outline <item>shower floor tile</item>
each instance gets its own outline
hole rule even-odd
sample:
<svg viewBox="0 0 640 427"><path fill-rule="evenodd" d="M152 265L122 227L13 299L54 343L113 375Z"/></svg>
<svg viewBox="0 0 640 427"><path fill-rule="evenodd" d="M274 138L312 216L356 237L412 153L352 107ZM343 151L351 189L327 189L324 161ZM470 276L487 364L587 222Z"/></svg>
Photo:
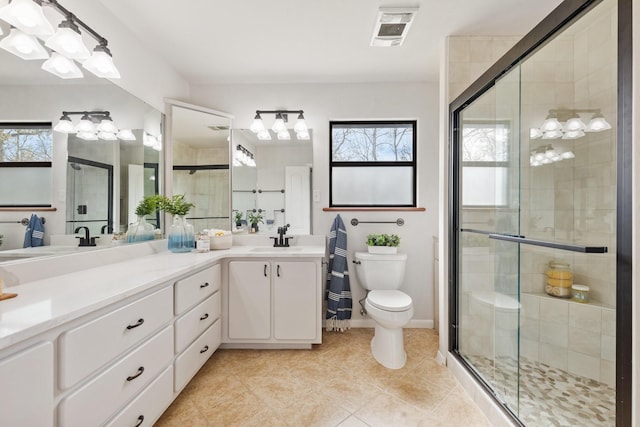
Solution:
<svg viewBox="0 0 640 427"><path fill-rule="evenodd" d="M527 426L549 426L586 427L595 426L600 427L615 426L615 390L605 384L560 370L541 363L522 358L520 362L520 387L519 418ZM487 378L488 373L493 373L490 384L518 385L518 372L515 359L500 359L495 369L493 360L483 357L474 356L467 359Z"/></svg>

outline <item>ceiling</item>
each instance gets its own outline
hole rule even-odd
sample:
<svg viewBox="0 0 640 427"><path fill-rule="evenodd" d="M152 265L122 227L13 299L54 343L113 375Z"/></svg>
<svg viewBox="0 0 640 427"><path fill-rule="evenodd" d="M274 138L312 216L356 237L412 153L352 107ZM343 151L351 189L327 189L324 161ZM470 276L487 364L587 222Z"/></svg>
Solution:
<svg viewBox="0 0 640 427"><path fill-rule="evenodd" d="M245 0L191 0L187 2L168 2L153 0L98 0L109 10L147 46L165 60L190 84L231 83L276 83L405 82L438 81L440 51L444 38L449 35L523 35L559 4L561 0L398 0ZM369 46L378 7L416 7L420 9L402 46L387 48Z"/></svg>

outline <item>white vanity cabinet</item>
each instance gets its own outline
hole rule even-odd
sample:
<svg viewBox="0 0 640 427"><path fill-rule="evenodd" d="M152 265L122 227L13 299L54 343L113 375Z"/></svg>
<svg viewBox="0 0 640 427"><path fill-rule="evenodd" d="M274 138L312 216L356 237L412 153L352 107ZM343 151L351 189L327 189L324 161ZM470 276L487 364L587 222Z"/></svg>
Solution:
<svg viewBox="0 0 640 427"><path fill-rule="evenodd" d="M53 399L54 377L53 346L52 342L43 342L24 350L5 356L0 356L0 404L3 408L0 412L0 426L27 427L33 426L46 427L53 426Z"/></svg>
<svg viewBox="0 0 640 427"><path fill-rule="evenodd" d="M232 261L228 263L227 305L228 327L225 343L311 344L321 341L321 320L320 316L321 298L320 261L288 259L269 259L250 261Z"/></svg>

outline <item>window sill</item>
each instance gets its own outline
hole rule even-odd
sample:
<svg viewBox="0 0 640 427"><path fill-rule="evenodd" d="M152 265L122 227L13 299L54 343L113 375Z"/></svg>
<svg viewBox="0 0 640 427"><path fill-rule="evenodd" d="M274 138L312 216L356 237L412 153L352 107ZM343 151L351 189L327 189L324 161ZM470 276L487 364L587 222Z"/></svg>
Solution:
<svg viewBox="0 0 640 427"><path fill-rule="evenodd" d="M53 207L0 207L0 212L26 212L24 211L33 212L53 212L57 211L57 208Z"/></svg>
<svg viewBox="0 0 640 427"><path fill-rule="evenodd" d="M325 207L322 211L329 212L339 211L362 212L421 212L427 209L423 207Z"/></svg>

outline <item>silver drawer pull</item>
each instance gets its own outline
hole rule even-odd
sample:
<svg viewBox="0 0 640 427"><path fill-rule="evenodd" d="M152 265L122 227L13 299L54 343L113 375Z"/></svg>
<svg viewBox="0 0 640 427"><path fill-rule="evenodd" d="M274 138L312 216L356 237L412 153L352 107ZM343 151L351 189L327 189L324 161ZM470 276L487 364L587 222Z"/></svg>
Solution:
<svg viewBox="0 0 640 427"><path fill-rule="evenodd" d="M204 315L200 317L200 320L204 320L208 318L209 317L208 313L205 313Z"/></svg>
<svg viewBox="0 0 640 427"><path fill-rule="evenodd" d="M209 284L210 283L206 282L205 283L200 285L200 288L205 288L209 286Z"/></svg>
<svg viewBox="0 0 640 427"><path fill-rule="evenodd" d="M204 345L206 346L201 350L200 351L201 354L207 352L209 348L209 346L208 345Z"/></svg>
<svg viewBox="0 0 640 427"><path fill-rule="evenodd" d="M142 318L140 318L136 323L132 325L129 325L125 328L128 330L130 330L140 326L144 323L144 319Z"/></svg>
<svg viewBox="0 0 640 427"><path fill-rule="evenodd" d="M144 371L144 367L140 366L142 367L139 367L137 372L136 374L132 376L128 376L126 379L127 381L131 381L139 377Z"/></svg>
<svg viewBox="0 0 640 427"><path fill-rule="evenodd" d="M144 420L144 415L140 415L137 420L137 422L134 427L140 427L142 424Z"/></svg>

